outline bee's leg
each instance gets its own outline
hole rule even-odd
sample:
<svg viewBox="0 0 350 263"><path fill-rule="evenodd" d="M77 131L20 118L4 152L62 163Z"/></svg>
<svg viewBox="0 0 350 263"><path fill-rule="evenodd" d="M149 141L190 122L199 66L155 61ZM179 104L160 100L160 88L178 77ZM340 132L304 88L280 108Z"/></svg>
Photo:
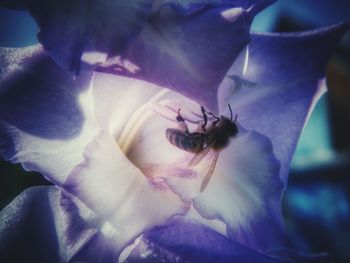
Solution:
<svg viewBox="0 0 350 263"><path fill-rule="evenodd" d="M237 120L237 113L235 116L234 122L233 119L233 114L232 109L229 103L228 106L230 113L230 117L231 121L233 121L235 124Z"/></svg>
<svg viewBox="0 0 350 263"><path fill-rule="evenodd" d="M180 131L181 130L185 131L187 133L189 132L187 123L186 123L184 118L182 117L180 113L181 109L178 109L178 114L176 118Z"/></svg>
<svg viewBox="0 0 350 263"><path fill-rule="evenodd" d="M230 118L232 122L232 120L233 115L232 110L230 104L228 104L228 106L230 113ZM237 119L237 114L236 117Z"/></svg>
<svg viewBox="0 0 350 263"><path fill-rule="evenodd" d="M217 124L220 120L221 119L217 119L213 122L213 126L216 126Z"/></svg>
<svg viewBox="0 0 350 263"><path fill-rule="evenodd" d="M221 119L212 113L210 112L207 113L216 119L215 120L212 124L213 126L217 126L216 125L220 120Z"/></svg>
<svg viewBox="0 0 350 263"><path fill-rule="evenodd" d="M203 132L207 131L206 130L206 126L208 121L208 116L207 116L205 108L202 106L201 105L201 110L203 117L203 123L201 127Z"/></svg>

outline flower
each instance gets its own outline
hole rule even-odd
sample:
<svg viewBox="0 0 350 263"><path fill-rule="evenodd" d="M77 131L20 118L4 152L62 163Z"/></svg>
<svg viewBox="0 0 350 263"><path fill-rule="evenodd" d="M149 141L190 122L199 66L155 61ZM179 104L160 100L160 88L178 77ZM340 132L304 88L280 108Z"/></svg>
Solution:
<svg viewBox="0 0 350 263"><path fill-rule="evenodd" d="M116 259L133 261L206 262L228 262L236 259L248 262L299 262L308 258L290 250L284 236L280 202L286 183L289 163L298 137L313 104L322 90L319 80L332 47L347 28L342 24L313 32L294 34L252 34L249 48L240 53L248 40L247 34L240 36L227 59L219 52L228 42L215 41L218 54L206 57L197 54L190 60L189 43L198 43L189 39L180 39L163 46L186 47L178 52L160 49L157 42L150 41L149 24L135 31L136 36L121 53L121 57L110 58L103 63L91 63L96 56L83 60L86 49L61 54L62 44L55 39L53 47L49 45L52 34L44 22L41 40L51 56L40 47L1 50L2 84L0 98L0 153L9 161L22 163L25 169L39 171L60 188L37 188L27 191L1 212L0 241L0 253L7 253L16 247L19 233L35 236L38 242L30 245L29 255L38 255L46 260L108 262ZM238 134L221 152L211 179L203 192L199 190L211 154L194 167L186 165L192 156L170 144L165 137L165 129L175 125L179 107L186 121L202 122L200 104L209 110L229 116L228 103L237 116ZM172 11L181 16L172 17L168 23L158 23L168 35L182 23L188 23L182 27L190 33L197 32L207 20L206 15L237 26L226 26L227 30L242 30L242 21L261 7L242 9L217 9L216 1L187 5L188 1L165 1ZM76 80L56 63L67 69L73 62L75 74L82 60L96 69L97 73L81 70ZM42 251L45 234L55 238ZM219 71L203 67L205 61L211 61ZM147 80L155 84L105 73L111 73ZM203 11L198 18L187 22L187 16ZM233 59L235 61L224 80L218 85ZM206 31L214 34L217 26ZM198 53L203 52L203 46L198 46ZM20 218L16 225L12 219L16 217ZM174 91L165 89L161 86L171 87ZM199 71L201 80L195 79ZM153 67L156 60L160 67Z"/></svg>

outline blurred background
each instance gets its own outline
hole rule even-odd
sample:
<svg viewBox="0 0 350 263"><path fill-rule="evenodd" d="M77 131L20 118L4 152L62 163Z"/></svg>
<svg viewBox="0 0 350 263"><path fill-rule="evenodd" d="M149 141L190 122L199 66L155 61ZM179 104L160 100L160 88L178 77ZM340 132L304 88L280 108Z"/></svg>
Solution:
<svg viewBox="0 0 350 263"><path fill-rule="evenodd" d="M300 139L292 164L289 180L289 186L283 201L283 208L287 234L296 249L307 252L329 252L337 263L350 263L350 31L339 44L330 60L327 70L327 83L330 90L319 101ZM350 0L342 0L308 1L302 0L281 0L257 16L251 28L255 31L266 31L285 32L305 30L309 30L343 21L350 21ZM36 33L38 29L28 13L21 11L14 11L0 8L0 46L16 47L37 44ZM39 174L24 172L20 165L11 165L0 159L0 210L26 188L35 185L49 184Z"/></svg>
<svg viewBox="0 0 350 263"><path fill-rule="evenodd" d="M283 208L287 233L294 246L301 251L314 252L328 251L337 263L350 263L350 32L348 32L339 44L331 58L327 70L327 84L329 90L319 101L299 141L292 163L288 188L283 201ZM309 30L343 21L350 21L350 0L342 0L308 1L302 0L278 0L278 2L258 15L254 21L252 29L258 31L288 32L292 31Z"/></svg>

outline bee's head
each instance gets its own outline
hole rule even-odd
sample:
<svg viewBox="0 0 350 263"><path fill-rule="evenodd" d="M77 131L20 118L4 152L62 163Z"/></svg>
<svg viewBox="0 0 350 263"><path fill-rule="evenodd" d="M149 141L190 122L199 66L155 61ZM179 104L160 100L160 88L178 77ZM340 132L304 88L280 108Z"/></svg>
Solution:
<svg viewBox="0 0 350 263"><path fill-rule="evenodd" d="M236 124L236 118L235 121L234 121L224 116L221 116L220 119L219 126L231 137L235 136L238 132L238 128Z"/></svg>
<svg viewBox="0 0 350 263"><path fill-rule="evenodd" d="M236 124L237 119L237 115L236 114L234 121L233 119L233 115L232 110L230 104L228 104L228 106L230 113L230 118L224 117L226 116L221 115L220 118L219 126L231 137L235 136L238 132L238 128Z"/></svg>

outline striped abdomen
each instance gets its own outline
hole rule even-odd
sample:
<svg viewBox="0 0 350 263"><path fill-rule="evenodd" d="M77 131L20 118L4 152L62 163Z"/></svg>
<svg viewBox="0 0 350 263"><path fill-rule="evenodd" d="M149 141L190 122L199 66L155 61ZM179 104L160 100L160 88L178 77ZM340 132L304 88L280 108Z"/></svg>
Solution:
<svg viewBox="0 0 350 263"><path fill-rule="evenodd" d="M167 129L166 132L166 137L170 143L179 148L186 151L193 153L197 153L201 152L204 148L205 142L205 134L203 133L187 133L183 131L176 129Z"/></svg>

